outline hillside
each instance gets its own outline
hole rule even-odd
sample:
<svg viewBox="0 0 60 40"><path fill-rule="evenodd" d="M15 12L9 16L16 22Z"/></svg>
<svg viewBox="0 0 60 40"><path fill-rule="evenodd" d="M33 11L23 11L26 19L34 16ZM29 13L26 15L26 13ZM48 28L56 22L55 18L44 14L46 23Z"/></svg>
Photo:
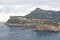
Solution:
<svg viewBox="0 0 60 40"><path fill-rule="evenodd" d="M38 8L36 8L36 9L24 17L29 18L38 18L42 19L40 18L45 19L49 19L56 20L60 20L60 11L55 11L49 10L45 10Z"/></svg>
<svg viewBox="0 0 60 40"><path fill-rule="evenodd" d="M49 10L45 10L38 8L37 8L30 13L25 16L10 16L10 19L6 22L9 23L20 23L21 18L26 19L24 18L29 19L44 19L48 20L46 19L53 20L59 22L60 22L60 11L55 11Z"/></svg>

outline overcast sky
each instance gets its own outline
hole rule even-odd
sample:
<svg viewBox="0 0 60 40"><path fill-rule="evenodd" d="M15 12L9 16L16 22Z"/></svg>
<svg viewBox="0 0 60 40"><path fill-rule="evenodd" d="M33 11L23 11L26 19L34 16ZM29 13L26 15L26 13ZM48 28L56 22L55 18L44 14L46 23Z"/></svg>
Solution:
<svg viewBox="0 0 60 40"><path fill-rule="evenodd" d="M0 21L2 22L3 21L7 21L10 15L11 16L16 16L14 15L19 16L23 16L29 13L37 7L42 8L40 9L51 10L60 10L60 0L0 0Z"/></svg>

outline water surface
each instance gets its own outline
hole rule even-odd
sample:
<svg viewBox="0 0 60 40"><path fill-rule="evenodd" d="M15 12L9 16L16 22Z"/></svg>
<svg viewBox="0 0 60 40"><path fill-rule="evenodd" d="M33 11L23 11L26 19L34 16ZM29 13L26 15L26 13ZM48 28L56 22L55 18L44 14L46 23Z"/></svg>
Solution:
<svg viewBox="0 0 60 40"><path fill-rule="evenodd" d="M60 32L51 32L47 31L41 32L36 32L32 31L33 29L34 28L30 28L18 27L9 27L5 25L2 23L0 23L0 40L60 40Z"/></svg>

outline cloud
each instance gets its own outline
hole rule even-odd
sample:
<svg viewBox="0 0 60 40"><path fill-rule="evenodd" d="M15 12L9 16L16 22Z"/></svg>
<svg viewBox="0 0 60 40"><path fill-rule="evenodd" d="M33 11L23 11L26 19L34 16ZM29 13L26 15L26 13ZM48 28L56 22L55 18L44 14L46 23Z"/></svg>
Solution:
<svg viewBox="0 0 60 40"><path fill-rule="evenodd" d="M56 4L56 5L60 3L60 0L0 0L0 5L23 5L27 4L36 5L52 5Z"/></svg>
<svg viewBox="0 0 60 40"><path fill-rule="evenodd" d="M19 16L19 15L23 16L29 13L37 7L41 8L41 9L45 9L45 10L60 10L60 0L0 0L0 21L2 21L3 20L4 21L5 18L5 21L6 21L6 19L8 19L8 17L12 15L13 16L13 15ZM3 15L2 17L1 15ZM2 18L4 18L2 19ZM4 16L4 17L3 17Z"/></svg>
<svg viewBox="0 0 60 40"><path fill-rule="evenodd" d="M32 7L39 6L37 7L43 6L41 7L46 6L50 6L50 8L60 8L60 0L0 0L0 5L4 5L8 6L19 5L19 6L24 5L22 6L28 5L29 8L29 4L31 8Z"/></svg>

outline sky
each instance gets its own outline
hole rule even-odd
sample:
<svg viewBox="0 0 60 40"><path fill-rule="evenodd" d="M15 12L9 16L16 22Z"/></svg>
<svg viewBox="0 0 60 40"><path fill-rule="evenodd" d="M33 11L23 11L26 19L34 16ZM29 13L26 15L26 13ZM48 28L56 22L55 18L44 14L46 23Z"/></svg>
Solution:
<svg viewBox="0 0 60 40"><path fill-rule="evenodd" d="M0 0L0 22L6 22L9 18L11 16L24 16L31 12L32 11L36 8L38 7L45 10L54 10L59 11L60 9L60 0Z"/></svg>

